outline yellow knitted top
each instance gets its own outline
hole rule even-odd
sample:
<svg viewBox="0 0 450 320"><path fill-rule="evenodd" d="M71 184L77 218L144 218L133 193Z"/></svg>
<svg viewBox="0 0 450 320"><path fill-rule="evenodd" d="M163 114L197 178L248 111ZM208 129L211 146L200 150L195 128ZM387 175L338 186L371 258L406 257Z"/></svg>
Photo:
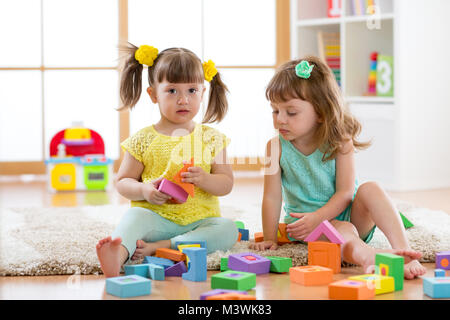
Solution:
<svg viewBox="0 0 450 320"><path fill-rule="evenodd" d="M229 139L217 130L202 124L196 124L195 128L190 134L182 136L167 136L157 132L153 125L142 129L121 143L121 147L144 165L141 179L143 183L150 183L154 180L161 177L171 180L183 166L183 160L189 161L194 157L194 166L200 167L207 173L211 173L211 164L217 154L229 144ZM186 202L182 204L176 204L166 203L162 205L152 204L146 201L131 201L131 206L147 208L167 219L181 225L187 225L203 218L220 216L219 202L217 197L210 194L195 186L194 197L189 196Z"/></svg>

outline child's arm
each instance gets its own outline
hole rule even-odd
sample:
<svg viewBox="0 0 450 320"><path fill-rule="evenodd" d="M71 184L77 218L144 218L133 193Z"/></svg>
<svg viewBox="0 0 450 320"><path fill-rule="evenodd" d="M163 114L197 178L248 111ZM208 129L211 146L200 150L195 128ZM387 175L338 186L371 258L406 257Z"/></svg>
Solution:
<svg viewBox="0 0 450 320"><path fill-rule="evenodd" d="M209 193L216 196L223 196L231 192L234 183L234 179L231 166L227 160L226 148L224 148L214 159L211 165L211 173L207 173L200 167L192 167L188 168L188 172L181 173L182 182L191 183Z"/></svg>
<svg viewBox="0 0 450 320"><path fill-rule="evenodd" d="M351 140L344 145L342 152L338 153L336 160L336 192L323 207L311 213L289 213L293 217L300 219L288 225L286 229L287 233L292 237L299 240L304 240L323 220L332 220L345 210L352 200L355 186L354 152L353 144Z"/></svg>
<svg viewBox="0 0 450 320"><path fill-rule="evenodd" d="M263 227L264 241L250 244L250 248L256 250L277 249L277 234L282 202L281 183L281 170L279 165L279 161L281 152L278 137L276 137L269 141L266 148L266 157L267 161L265 167L263 200L262 205L262 223Z"/></svg>
<svg viewBox="0 0 450 320"><path fill-rule="evenodd" d="M125 152L124 157L116 177L116 188L121 195L130 200L135 201L145 200L153 204L163 204L171 197L157 190L155 186L159 179L150 184L145 184L139 181L141 179L141 175L144 168L143 164L132 156L129 152Z"/></svg>

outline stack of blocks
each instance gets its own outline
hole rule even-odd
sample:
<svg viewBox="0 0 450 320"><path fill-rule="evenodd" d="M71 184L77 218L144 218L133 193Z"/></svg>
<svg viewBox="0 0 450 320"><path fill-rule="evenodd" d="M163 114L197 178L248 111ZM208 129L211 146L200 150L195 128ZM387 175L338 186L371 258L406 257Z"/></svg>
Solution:
<svg viewBox="0 0 450 320"><path fill-rule="evenodd" d="M238 241L248 241L249 239L249 230L244 228L246 227L242 221L235 221L236 226L238 229L239 234L238 237Z"/></svg>
<svg viewBox="0 0 450 320"><path fill-rule="evenodd" d="M151 294L151 282L148 278L155 280L165 280L165 276L181 276L183 279L191 281L206 281L207 275L207 258L206 241L188 241L186 242L178 242L175 244L182 252L171 249L158 249L155 256L146 256L143 264L129 265L124 265L125 276L110 278L106 279L106 292L123 298ZM189 258L189 263L187 268L184 262Z"/></svg>
<svg viewBox="0 0 450 320"><path fill-rule="evenodd" d="M368 93L371 95L375 95L376 93L377 73L377 60L378 54L377 52L373 52L370 57L370 68L368 82Z"/></svg>

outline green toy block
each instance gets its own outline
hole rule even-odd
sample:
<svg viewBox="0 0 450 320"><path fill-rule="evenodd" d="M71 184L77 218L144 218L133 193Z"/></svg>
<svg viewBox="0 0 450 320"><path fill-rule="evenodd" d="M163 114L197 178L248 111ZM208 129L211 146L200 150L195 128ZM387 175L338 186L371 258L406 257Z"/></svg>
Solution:
<svg viewBox="0 0 450 320"><path fill-rule="evenodd" d="M281 273L289 272L289 268L293 267L292 266L292 258L273 256L267 256L265 257L272 261L271 262L270 268L270 272Z"/></svg>
<svg viewBox="0 0 450 320"><path fill-rule="evenodd" d="M238 229L245 229L245 226L243 222L241 221L235 221L235 224Z"/></svg>
<svg viewBox="0 0 450 320"><path fill-rule="evenodd" d="M222 259L221 257L220 270L221 271L225 271L229 270L228 265L228 258L223 257Z"/></svg>
<svg viewBox="0 0 450 320"><path fill-rule="evenodd" d="M395 291L403 290L404 274L404 257L393 254L387 253L377 253L375 259L375 264L378 268L378 274L386 276L390 276L394 278L395 287Z"/></svg>
<svg viewBox="0 0 450 320"><path fill-rule="evenodd" d="M216 274L211 277L211 289L227 289L243 291L250 290L256 286L256 275L257 274L253 273L231 270L229 270L224 272Z"/></svg>
<svg viewBox="0 0 450 320"><path fill-rule="evenodd" d="M399 211L399 213L400 215L405 228L406 229L410 228L414 226L412 222L410 221Z"/></svg>

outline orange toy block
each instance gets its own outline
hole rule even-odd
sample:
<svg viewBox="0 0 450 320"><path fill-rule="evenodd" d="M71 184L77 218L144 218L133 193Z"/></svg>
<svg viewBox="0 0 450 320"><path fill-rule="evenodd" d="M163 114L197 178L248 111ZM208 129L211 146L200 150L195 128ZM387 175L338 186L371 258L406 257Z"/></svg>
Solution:
<svg viewBox="0 0 450 320"><path fill-rule="evenodd" d="M190 183L185 183L181 181L182 177L181 178L181 173L188 172L188 168L193 167L194 165L194 160L192 157L189 163L184 164L183 168L173 177L173 182L174 182L184 189L191 197L194 197L194 185Z"/></svg>
<svg viewBox="0 0 450 320"><path fill-rule="evenodd" d="M287 235L286 228L287 224L283 223L279 223L278 228L277 241L279 245L282 245L287 243L291 243L293 241L289 240L289 239Z"/></svg>
<svg viewBox="0 0 450 320"><path fill-rule="evenodd" d="M326 267L332 269L334 273L339 273L341 270L341 252L339 244L321 241L314 241L312 242L308 242L308 265L315 266L321 266Z"/></svg>
<svg viewBox="0 0 450 320"><path fill-rule="evenodd" d="M345 279L329 284L329 298L337 300L364 300L373 299L375 295L375 288L368 286L366 282L361 281Z"/></svg>
<svg viewBox="0 0 450 320"><path fill-rule="evenodd" d="M255 242L260 242L264 241L264 237L263 232L258 232L254 234Z"/></svg>
<svg viewBox="0 0 450 320"><path fill-rule="evenodd" d="M256 297L251 295L234 293L222 293L224 294L220 294L207 297L206 300L256 300Z"/></svg>
<svg viewBox="0 0 450 320"><path fill-rule="evenodd" d="M325 285L331 283L333 280L333 271L332 269L320 266L304 266L300 267L291 267L289 270L290 278L291 282L298 283L305 286L312 286Z"/></svg>
<svg viewBox="0 0 450 320"><path fill-rule="evenodd" d="M170 260L179 262L181 261L185 261L186 259L186 255L180 251L167 248L159 248L158 250L157 248L155 255L156 257L165 258Z"/></svg>
<svg viewBox="0 0 450 320"><path fill-rule="evenodd" d="M238 240L236 241L240 242L242 237L242 235L239 231L238 236Z"/></svg>

